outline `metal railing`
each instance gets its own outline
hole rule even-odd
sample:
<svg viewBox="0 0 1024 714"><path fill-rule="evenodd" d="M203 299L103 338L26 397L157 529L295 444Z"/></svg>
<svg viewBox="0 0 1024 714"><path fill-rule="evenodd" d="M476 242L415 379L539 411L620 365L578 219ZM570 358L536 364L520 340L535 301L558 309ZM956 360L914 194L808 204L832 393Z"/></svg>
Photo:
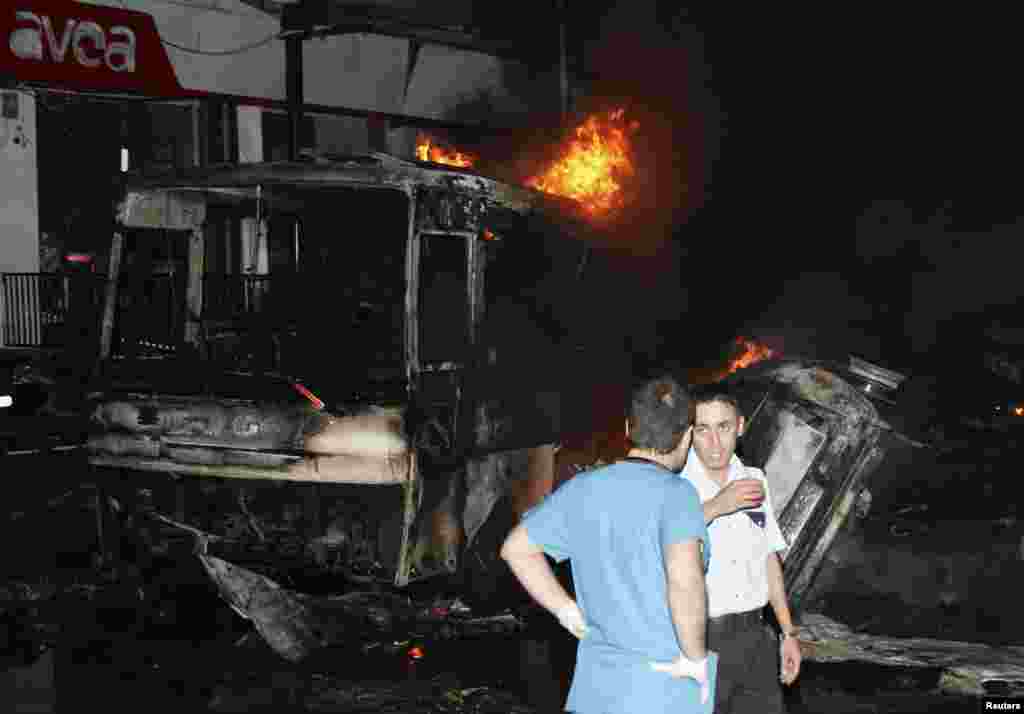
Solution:
<svg viewBox="0 0 1024 714"><path fill-rule="evenodd" d="M0 273L0 320L3 345L59 348L72 346L71 341L97 335L104 300L106 276L94 274L43 273ZM233 324L243 329L254 320L265 327L288 325L294 318L296 290L300 289L296 275L207 274L204 279L204 305L200 318L205 323ZM184 276L172 274L154 274L143 277L124 275L119 285L116 327L118 339L171 349L180 341L185 313Z"/></svg>
<svg viewBox="0 0 1024 714"><path fill-rule="evenodd" d="M63 347L71 340L92 334L97 327L106 276L91 274L49 273L1 273L0 278L0 297L2 301L2 341L5 346L32 347Z"/></svg>

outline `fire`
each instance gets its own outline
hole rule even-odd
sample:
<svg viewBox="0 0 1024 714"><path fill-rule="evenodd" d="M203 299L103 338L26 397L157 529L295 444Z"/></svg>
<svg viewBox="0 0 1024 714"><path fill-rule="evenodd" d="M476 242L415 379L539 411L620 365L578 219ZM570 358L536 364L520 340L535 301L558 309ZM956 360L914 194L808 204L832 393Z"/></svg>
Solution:
<svg viewBox="0 0 1024 714"><path fill-rule="evenodd" d="M622 108L607 113L590 115L575 131L556 162L539 175L528 179L525 183L530 188L574 199L580 202L591 215L597 217L606 216L624 204L622 180L633 175L631 134L639 127L638 122L625 122Z"/></svg>
<svg viewBox="0 0 1024 714"><path fill-rule="evenodd" d="M472 167L476 160L474 156L468 153L461 152L438 145L437 141L428 135L419 132L417 136L416 151L416 156L418 160L464 168Z"/></svg>
<svg viewBox="0 0 1024 714"><path fill-rule="evenodd" d="M753 340L742 337L738 337L735 342L737 349L742 351L738 356L730 360L727 373L730 374L736 371L750 366L761 361L775 356L776 352L767 346L759 343Z"/></svg>

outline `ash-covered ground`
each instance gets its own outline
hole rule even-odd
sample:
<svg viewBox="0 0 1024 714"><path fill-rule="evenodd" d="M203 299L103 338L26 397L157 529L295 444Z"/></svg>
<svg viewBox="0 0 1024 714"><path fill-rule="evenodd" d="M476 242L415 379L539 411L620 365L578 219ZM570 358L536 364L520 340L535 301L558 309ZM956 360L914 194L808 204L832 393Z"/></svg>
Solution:
<svg viewBox="0 0 1024 714"><path fill-rule="evenodd" d="M96 570L94 515L86 468L74 454L49 457L7 457L1 464L9 489L0 523L6 547L0 598L0 701L9 703L6 711L86 711L94 707L181 712L491 712L518 713L559 711L572 670L574 646L554 627L524 634L496 635L465 640L383 642L368 648L333 648L295 666L273 653L249 624L219 598L197 563L158 561L145 573L128 565ZM1008 593L1021 566L1021 527L1015 516L1019 490L1007 480L1015 453L972 452L967 448L948 458L944 476L910 472L904 486L877 495L870 511L850 524L824 569L812 605L859 631L890 636L920 636L1019 645L1022 624ZM800 682L786 694L790 712L967 712L977 710L977 699L938 692L938 670L806 662ZM915 600L899 594L910 563L918 570L921 588Z"/></svg>

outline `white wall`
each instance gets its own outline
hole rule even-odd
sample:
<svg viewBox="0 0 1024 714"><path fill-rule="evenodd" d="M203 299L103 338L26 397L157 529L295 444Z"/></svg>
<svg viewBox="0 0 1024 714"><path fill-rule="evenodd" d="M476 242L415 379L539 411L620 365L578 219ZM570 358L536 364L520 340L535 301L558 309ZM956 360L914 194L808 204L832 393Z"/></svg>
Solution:
<svg viewBox="0 0 1024 714"><path fill-rule="evenodd" d="M39 272L39 229L35 98L29 93L3 90L2 94L17 97L17 118L0 118L0 247L0 272Z"/></svg>

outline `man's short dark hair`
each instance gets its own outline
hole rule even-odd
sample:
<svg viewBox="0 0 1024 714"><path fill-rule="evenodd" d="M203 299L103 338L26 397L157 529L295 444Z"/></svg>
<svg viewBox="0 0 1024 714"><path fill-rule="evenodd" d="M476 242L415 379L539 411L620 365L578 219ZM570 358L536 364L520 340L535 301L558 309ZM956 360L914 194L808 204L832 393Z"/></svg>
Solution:
<svg viewBox="0 0 1024 714"><path fill-rule="evenodd" d="M629 415L629 438L635 447L652 450L660 454L670 453L677 447L692 421L693 409L689 392L670 374L641 382L632 392Z"/></svg>
<svg viewBox="0 0 1024 714"><path fill-rule="evenodd" d="M712 383L698 386L692 392L692 400L695 407L703 404L707 404L716 402L731 405L738 415L742 415L739 399L729 386L719 383Z"/></svg>

